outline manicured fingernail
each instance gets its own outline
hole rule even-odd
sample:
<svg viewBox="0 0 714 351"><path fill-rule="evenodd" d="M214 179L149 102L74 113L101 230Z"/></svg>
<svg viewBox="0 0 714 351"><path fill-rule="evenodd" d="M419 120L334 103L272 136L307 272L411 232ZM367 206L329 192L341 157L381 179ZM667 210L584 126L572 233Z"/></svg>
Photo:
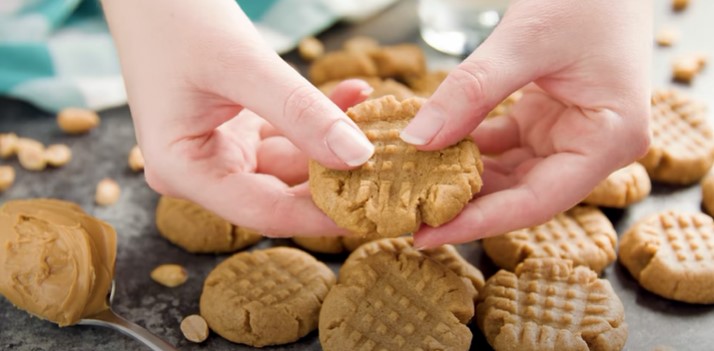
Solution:
<svg viewBox="0 0 714 351"><path fill-rule="evenodd" d="M368 86L360 91L361 96L366 97L368 97L373 93L374 89L370 86Z"/></svg>
<svg viewBox="0 0 714 351"><path fill-rule="evenodd" d="M424 145L430 142L440 131L443 128L445 121L438 112L427 106L425 106L414 118L404 130L400 134L400 138L407 143L414 145Z"/></svg>
<svg viewBox="0 0 714 351"><path fill-rule="evenodd" d="M341 120L334 123L326 135L326 143L329 149L339 158L348 165L353 167L361 165L367 161L374 153L374 145L361 132L344 121Z"/></svg>

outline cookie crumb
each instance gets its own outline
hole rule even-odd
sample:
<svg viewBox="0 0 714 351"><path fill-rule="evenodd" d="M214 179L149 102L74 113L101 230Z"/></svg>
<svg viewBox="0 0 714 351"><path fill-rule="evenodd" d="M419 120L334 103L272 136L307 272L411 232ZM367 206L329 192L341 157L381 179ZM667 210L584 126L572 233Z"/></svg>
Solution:
<svg viewBox="0 0 714 351"><path fill-rule="evenodd" d="M674 80L685 83L690 83L696 75L700 73L705 66L708 60L705 55L697 53L691 53L677 57L673 62L672 67L672 75Z"/></svg>
<svg viewBox="0 0 714 351"><path fill-rule="evenodd" d="M674 45L679 39L680 35L679 31L671 27L664 27L657 32L655 36L655 40L658 45L662 47L668 47Z"/></svg>
<svg viewBox="0 0 714 351"><path fill-rule="evenodd" d="M677 12L685 10L688 6L689 4L689 0L672 0L672 9Z"/></svg>

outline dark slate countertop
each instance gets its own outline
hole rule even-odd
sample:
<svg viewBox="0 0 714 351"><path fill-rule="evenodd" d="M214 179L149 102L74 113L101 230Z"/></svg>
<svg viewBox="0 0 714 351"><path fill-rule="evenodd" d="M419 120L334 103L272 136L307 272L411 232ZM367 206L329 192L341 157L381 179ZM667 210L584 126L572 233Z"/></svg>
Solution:
<svg viewBox="0 0 714 351"><path fill-rule="evenodd" d="M66 143L73 149L73 161L64 167L38 173L23 171L15 160L2 162L16 167L17 179L13 187L0 195L0 201L16 198L52 197L75 201L90 213L112 224L119 234L116 272L117 289L113 307L117 313L159 335L184 350L253 350L246 346L231 344L213 333L205 343L198 345L185 341L179 329L181 317L197 312L202 283L208 272L228 255L194 255L186 253L159 237L154 224L154 210L159 196L146 186L142 175L128 170L126 156L135 142L129 110L123 107L101 112L102 125L90 134L77 137L65 136L57 129L53 116L18 101L0 99L0 132L11 132L40 140L45 143ZM681 351L711 349L714 342L714 306L699 306L669 301L644 291L621 265L615 263L606 269L604 274L624 303L629 331L627 350L652 350L659 346ZM59 328L14 308L4 298L0 298L0 350L144 350L140 344L115 331L92 327ZM701 50L714 59L714 43L709 36L714 32L714 1L694 1L688 10L680 14L671 13L667 0L655 0L655 29L669 23L682 31L680 42L671 48L656 48L652 73L653 87L677 86L714 106L714 73L709 66L692 86L676 85L669 80L669 65L675 54ZM374 36L384 43L417 42L426 50L432 68L450 68L459 61L431 50L418 38L414 0L405 0L378 16L357 25L338 24L320 36L329 48L337 48L344 39L357 34ZM656 184L650 198L623 211L611 210L605 211L621 234L636 220L655 212L671 208L688 211L700 210L700 186L675 187ZM156 265L169 262L183 264L191 274L187 283L175 289L164 288L150 280L149 273ZM122 187L122 196L116 205L105 208L94 206L93 198L96 182L105 177L115 178ZM459 245L460 251L488 277L496 271L494 265L484 256L478 243ZM263 350L320 350L317 333L313 332L297 343L276 347L267 347ZM474 334L473 350L490 349L472 322ZM345 256L317 256L336 270ZM262 248L274 245L291 245L289 240L265 240L253 248ZM305 72L305 65L292 53L285 57ZM714 124L714 113L709 117Z"/></svg>

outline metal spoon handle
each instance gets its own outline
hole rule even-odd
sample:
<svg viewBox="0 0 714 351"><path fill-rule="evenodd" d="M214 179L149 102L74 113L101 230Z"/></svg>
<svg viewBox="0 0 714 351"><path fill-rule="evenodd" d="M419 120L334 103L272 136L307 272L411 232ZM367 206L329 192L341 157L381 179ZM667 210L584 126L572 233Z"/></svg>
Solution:
<svg viewBox="0 0 714 351"><path fill-rule="evenodd" d="M175 347L142 327L127 320L115 314L110 308L104 311L90 317L81 320L79 324L105 327L117 330L143 343L154 351L178 351Z"/></svg>

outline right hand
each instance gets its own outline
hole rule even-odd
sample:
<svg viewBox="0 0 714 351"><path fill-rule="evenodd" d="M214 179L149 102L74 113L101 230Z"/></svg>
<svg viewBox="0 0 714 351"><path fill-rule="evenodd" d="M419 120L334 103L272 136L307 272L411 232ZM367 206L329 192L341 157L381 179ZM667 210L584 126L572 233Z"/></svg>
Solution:
<svg viewBox="0 0 714 351"><path fill-rule="evenodd" d="M652 39L652 1L636 0L620 2L553 0L548 1L514 0L499 25L484 43L450 74L402 133L403 139L423 150L439 150L471 135L484 154L483 190L453 221L438 228L425 227L415 234L414 246L432 247L447 243L466 242L542 223L580 202L595 185L613 171L636 160L646 152L649 144L648 127L651 88L649 81ZM486 114L511 93L532 82L508 115L484 121Z"/></svg>

